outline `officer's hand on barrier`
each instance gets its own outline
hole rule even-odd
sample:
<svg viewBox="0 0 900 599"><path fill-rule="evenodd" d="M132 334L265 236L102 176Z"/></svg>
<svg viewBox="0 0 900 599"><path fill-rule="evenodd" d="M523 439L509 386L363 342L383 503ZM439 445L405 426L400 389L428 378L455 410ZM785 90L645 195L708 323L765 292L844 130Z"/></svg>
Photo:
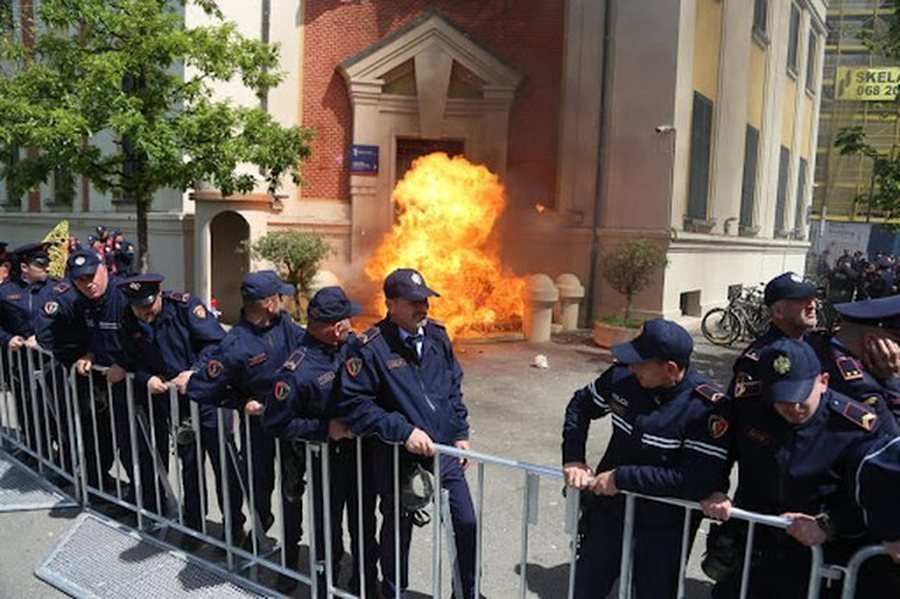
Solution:
<svg viewBox="0 0 900 599"><path fill-rule="evenodd" d="M577 462L568 462L563 465L563 472L566 485L578 489L584 489L590 486L593 475L593 471L590 467L583 463Z"/></svg>
<svg viewBox="0 0 900 599"><path fill-rule="evenodd" d="M611 496L617 494L619 490L615 482L615 469L599 473L595 476L590 486L591 491L598 495L604 495Z"/></svg>
<svg viewBox="0 0 900 599"><path fill-rule="evenodd" d="M79 375L86 376L89 374L93 365L93 357L90 353L78 359L75 363L76 371Z"/></svg>
<svg viewBox="0 0 900 599"><path fill-rule="evenodd" d="M147 384L147 388L150 394L160 394L165 393L168 389L167 384L161 379L157 376L153 376L148 379Z"/></svg>
<svg viewBox="0 0 900 599"><path fill-rule="evenodd" d="M434 455L434 445L432 440L427 433L418 428L414 428L404 443L406 449L412 453L429 457Z"/></svg>
<svg viewBox="0 0 900 599"><path fill-rule="evenodd" d="M112 364L107 370L105 374L107 381L111 383L117 383L123 380L126 375L126 371L122 367L117 364Z"/></svg>
<svg viewBox="0 0 900 599"><path fill-rule="evenodd" d="M458 440L453 443L454 447L463 451L470 451L470 444L468 440ZM460 457L459 462L464 470L468 468L470 464L468 458Z"/></svg>
<svg viewBox="0 0 900 599"><path fill-rule="evenodd" d="M864 342L863 361L868 370L875 376L879 378L892 378L900 376L900 345L892 339L882 337L867 335Z"/></svg>
<svg viewBox="0 0 900 599"><path fill-rule="evenodd" d="M258 416L263 414L265 407L262 403L255 399L251 397L247 402L244 407L245 413L252 416Z"/></svg>
<svg viewBox="0 0 900 599"><path fill-rule="evenodd" d="M900 564L900 539L895 541L887 541L883 542L883 545L891 559L896 563Z"/></svg>
<svg viewBox="0 0 900 599"><path fill-rule="evenodd" d="M32 335L25 339L24 344L27 348L31 349L35 349L38 345L35 335Z"/></svg>
<svg viewBox="0 0 900 599"><path fill-rule="evenodd" d="M788 512L780 515L793 521L786 529L787 534L805 546L813 546L823 544L827 539L826 533L819 525L814 516L801 513L794 513Z"/></svg>
<svg viewBox="0 0 900 599"><path fill-rule="evenodd" d="M187 389L188 383L193 373L192 369L180 372L176 377L174 377L171 381L175 386L177 390L180 394L185 394Z"/></svg>
<svg viewBox="0 0 900 599"><path fill-rule="evenodd" d="M15 335L9 340L8 345L8 349L15 351L21 348L24 344L25 340L21 336Z"/></svg>
<svg viewBox="0 0 900 599"><path fill-rule="evenodd" d="M334 440L351 439L355 436L350 429L339 419L335 418L328 421L328 434L329 438Z"/></svg>
<svg viewBox="0 0 900 599"><path fill-rule="evenodd" d="M717 491L699 502L704 515L709 518L722 521L726 521L730 519L732 504L731 499L724 493Z"/></svg>

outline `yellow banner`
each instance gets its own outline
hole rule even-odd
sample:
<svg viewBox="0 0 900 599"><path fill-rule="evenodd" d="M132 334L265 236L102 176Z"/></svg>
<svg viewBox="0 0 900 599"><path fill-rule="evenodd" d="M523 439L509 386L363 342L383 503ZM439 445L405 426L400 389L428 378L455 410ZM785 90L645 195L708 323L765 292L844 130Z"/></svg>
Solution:
<svg viewBox="0 0 900 599"><path fill-rule="evenodd" d="M880 101L895 101L900 90L900 67L877 67L871 68L849 67L838 67L835 83L835 98L839 100Z"/></svg>

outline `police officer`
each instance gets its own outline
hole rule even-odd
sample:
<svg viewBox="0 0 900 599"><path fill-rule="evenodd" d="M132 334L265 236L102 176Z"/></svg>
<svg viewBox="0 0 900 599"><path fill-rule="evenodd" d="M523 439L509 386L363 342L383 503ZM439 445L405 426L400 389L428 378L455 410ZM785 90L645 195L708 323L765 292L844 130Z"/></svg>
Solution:
<svg viewBox="0 0 900 599"><path fill-rule="evenodd" d="M11 260L6 250L8 244L5 242L0 242L0 283L4 282L9 278L11 267Z"/></svg>
<svg viewBox="0 0 900 599"><path fill-rule="evenodd" d="M762 389L761 400L749 400L751 405L734 413L734 456L737 460L741 485L733 504L744 509L785 516L793 522L786 530L758 526L749 578L749 597L805 597L810 561L808 546L826 544L826 555L837 550L850 539L864 534L889 544L900 539L900 518L895 510L900 501L900 443L892 432L883 428L880 417L866 405L828 389L829 378L811 345L799 340L780 339L764 350L759 360ZM720 491L702 502L705 515L722 520L729 519L732 501ZM736 574L713 589L713 597L737 597L741 578ZM891 573L876 568L876 589L889 579ZM859 596L895 596L900 586L885 594L869 594L868 590ZM735 408L743 400L735 399Z"/></svg>
<svg viewBox="0 0 900 599"><path fill-rule="evenodd" d="M421 274L413 269L400 268L387 275L383 285L388 315L353 343L341 377L340 406L341 417L356 435L377 436L388 443L402 444L400 459L404 477L419 464L430 468L435 443L448 444L464 450L469 449L469 426L461 389L462 370L454 355L450 341L443 326L427 318L430 298L440 295L427 287ZM414 514L401 506L399 556L395 555L393 455L394 447L377 443L373 448L374 473L383 521L380 537L383 589L385 596L394 597L396 592L404 593L408 583L408 558ZM467 461L441 454L441 486L448 491L456 544L462 595L468 599L474 596L475 552L475 517L468 485L464 473ZM399 558L400 580L395 580L395 565Z"/></svg>
<svg viewBox="0 0 900 599"><path fill-rule="evenodd" d="M729 422L722 409L727 400L716 386L689 364L694 342L688 332L674 322L656 318L646 322L639 336L629 343L617 344L611 349L616 362L597 379L574 394L566 409L562 448L564 475L568 486L593 491L582 506L589 520L576 565L575 598L606 597L619 575L625 500L619 491L629 491L658 496L700 499L727 485L726 470ZM641 500L636 504L634 578L636 596L650 598L674 597L677 592L684 511L673 506ZM591 421L609 415L612 420L613 434L596 472L586 465L585 446ZM695 518L690 534L692 539L700 519Z"/></svg>
<svg viewBox="0 0 900 599"><path fill-rule="evenodd" d="M65 406L49 398L44 398L38 389L38 412L33 409L31 388L27 375L28 367L24 355L18 354L11 370L6 363L6 349L17 351L23 347L34 348L37 344L35 333L35 319L58 281L49 275L50 260L47 250L50 244L43 242L26 244L15 249L11 254L19 270L4 283L0 284L0 345L2 349L4 366L3 376L14 392L21 425L27 425L28 438L37 450L37 442L35 424L43 421L47 415L43 408L44 402L52 403L50 412L57 421L48 427L53 440L60 442L65 419L57 419ZM41 450L44 455L51 453L45 450L51 447L50 439L45 439ZM53 377L48 368L46 379L52 385ZM57 448L64 452L67 448L61 442ZM61 376L61 370L55 374L58 381Z"/></svg>
<svg viewBox="0 0 900 599"><path fill-rule="evenodd" d="M123 279L117 284L128 298L130 309L123 316L123 328L130 342L129 349L134 367L136 386L146 389L152 398L150 405L155 417L157 447L167 465L168 433L166 426L169 414L168 382L202 362L202 355L212 350L225 336L224 330L197 297L171 291L162 292L160 286L165 277L157 274L142 274ZM232 531L232 543L241 544L245 519L241 510L242 496L235 466L221 463L218 442L218 420L215 406L200 405L200 447L202 454L198 456L196 443L186 426L177 442L179 456L182 462L182 480L184 499L184 520L186 525L200 531L203 518L201 496L206 497L205 455L212 464L219 507ZM181 405L179 414L173 415L179 424L189 419L189 405ZM227 411L224 420L225 430L230 434L232 424L231 411ZM229 501L227 510L224 499L226 493L222 472L227 472Z"/></svg>
<svg viewBox="0 0 900 599"><path fill-rule="evenodd" d="M321 562L325 555L322 477L320 451L329 451L329 508L331 528L331 563L333 567L333 580L337 581L343 549L343 521L346 508L353 560L353 568L350 584L353 593L358 595L360 566L365 566L366 595L374 597L377 590L374 497L370 480L363 485L364 551L360 553L358 490L356 470L356 443L350 430L337 416L337 375L346 360L348 338L353 336L350 319L361 312L359 306L351 301L339 286L321 288L313 297L308 306L307 333L298 349L293 352L277 375L272 393L265 397L264 427L283 439L295 441L329 442L324 446L314 445L312 468L317 557ZM364 476L369 477L371 469L365 465Z"/></svg>
<svg viewBox="0 0 900 599"><path fill-rule="evenodd" d="M305 333L282 308L284 296L293 297L294 287L283 282L274 271L264 270L244 275L241 286L243 306L240 320L213 351L203 356L205 361L200 369L183 373L175 379L176 386L189 400L236 409L242 411L241 434L244 459L248 460L243 444L249 427L252 452L253 476L251 492L254 507L264 530L268 530L274 521L271 500L275 482L275 438L263 430L261 416L264 409L263 401L272 388L275 373L301 342ZM297 567L301 529L301 506L298 497L291 494L292 501L282 501L285 561L291 567ZM281 447L283 481L288 479L286 468L294 453L285 443ZM302 474L292 471L291 480L302 479Z"/></svg>
<svg viewBox="0 0 900 599"><path fill-rule="evenodd" d="M90 390L87 377L94 378L95 408L101 410L96 420L110 422L105 406L112 402L115 424L115 440L120 462L129 472L129 478L133 479L132 464L131 428L126 398L125 380L129 359L121 326L122 313L128 308L127 296L116 286L116 278L110 276L101 255L91 249L79 249L68 256L67 263L67 274L78 293L75 310L71 311L75 321L67 324L76 328L83 327L87 334L87 346L82 348L83 353L75 361L75 370L78 376L79 395L83 402L89 398ZM138 436L138 460L144 506L154 506L156 494L148 445ZM70 310L61 310L61 302L59 297L44 306L44 313L56 320L61 320ZM106 474L114 459L113 452L106 453L105 440L101 442L98 461L102 469L101 478ZM147 398L143 389L137 388L134 392L135 405L146 405ZM95 365L107 367L102 375L91 369ZM104 398L108 383L112 386L112 398ZM107 435L101 428L107 426L98 424L98 439ZM88 445L85 452L93 453Z"/></svg>

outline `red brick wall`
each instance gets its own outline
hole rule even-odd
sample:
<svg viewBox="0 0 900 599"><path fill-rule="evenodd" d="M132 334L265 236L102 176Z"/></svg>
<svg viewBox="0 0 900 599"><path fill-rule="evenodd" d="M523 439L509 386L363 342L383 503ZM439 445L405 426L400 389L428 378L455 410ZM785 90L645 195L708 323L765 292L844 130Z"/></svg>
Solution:
<svg viewBox="0 0 900 599"><path fill-rule="evenodd" d="M313 157L305 167L304 196L349 199L349 171L346 163L352 136L352 111L346 84L336 69L338 63L354 55L415 18L430 7L435 7L476 40L519 69L525 76L512 105L508 159L507 185L511 201L517 204L554 203L557 163L565 1L534 0L307 0L305 17L306 31L304 55L303 124L316 130L317 139L313 143Z"/></svg>

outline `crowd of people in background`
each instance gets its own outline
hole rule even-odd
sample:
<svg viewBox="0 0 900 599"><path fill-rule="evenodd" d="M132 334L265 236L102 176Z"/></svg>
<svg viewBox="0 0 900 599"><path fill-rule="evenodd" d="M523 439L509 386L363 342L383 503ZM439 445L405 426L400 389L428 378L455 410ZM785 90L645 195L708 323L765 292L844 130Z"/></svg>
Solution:
<svg viewBox="0 0 900 599"><path fill-rule="evenodd" d="M827 291L827 297L831 303L838 303L858 300L878 298L896 294L900 291L900 261L892 253L878 252L871 257L862 251L856 251L851 254L849 250L844 250L842 254L833 261L827 249L819 258L816 267L816 275L820 283Z"/></svg>

